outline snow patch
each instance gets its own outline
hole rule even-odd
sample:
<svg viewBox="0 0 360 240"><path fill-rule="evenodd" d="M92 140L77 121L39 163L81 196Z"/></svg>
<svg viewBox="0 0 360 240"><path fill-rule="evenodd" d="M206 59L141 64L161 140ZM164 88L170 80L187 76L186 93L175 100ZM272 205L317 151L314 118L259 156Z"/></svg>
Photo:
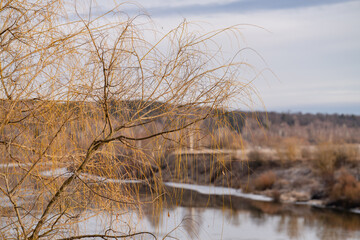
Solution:
<svg viewBox="0 0 360 240"><path fill-rule="evenodd" d="M69 170L65 167L61 168L58 168L45 171L41 172L40 174L45 177L67 177L71 176L72 173L68 171Z"/></svg>
<svg viewBox="0 0 360 240"><path fill-rule="evenodd" d="M203 194L214 195L228 195L240 197L249 199L253 200L269 202L274 200L272 198L260 195L248 193L244 193L239 189L230 188L214 186L210 185L208 186L192 184L180 183L170 182L166 182L165 185L170 187L181 188L196 191Z"/></svg>

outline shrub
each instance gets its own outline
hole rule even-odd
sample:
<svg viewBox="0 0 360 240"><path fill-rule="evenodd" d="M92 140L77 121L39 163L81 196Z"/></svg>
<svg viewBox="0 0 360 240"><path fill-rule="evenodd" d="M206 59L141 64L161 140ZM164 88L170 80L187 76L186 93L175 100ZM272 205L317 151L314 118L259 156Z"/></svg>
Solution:
<svg viewBox="0 0 360 240"><path fill-rule="evenodd" d="M302 159L307 160L311 158L312 154L311 150L307 147L305 147L301 149L301 157Z"/></svg>
<svg viewBox="0 0 360 240"><path fill-rule="evenodd" d="M249 160L251 161L258 162L263 162L264 160L264 155L258 150L251 150L247 155Z"/></svg>
<svg viewBox="0 0 360 240"><path fill-rule="evenodd" d="M327 143L323 143L318 145L315 151L313 161L313 165L315 169L319 171L321 175L326 176L331 176L337 168L339 168L357 159L358 153L358 149L356 146L346 145L336 145Z"/></svg>
<svg viewBox="0 0 360 240"><path fill-rule="evenodd" d="M334 147L335 155L336 158L335 163L336 167L340 167L348 163L356 160L358 156L358 147L353 145L343 144L344 145L340 145L335 148Z"/></svg>
<svg viewBox="0 0 360 240"><path fill-rule="evenodd" d="M225 127L223 127L218 129L213 133L211 141L211 148L218 149L241 149L243 146L242 139L240 135L234 131Z"/></svg>
<svg viewBox="0 0 360 240"><path fill-rule="evenodd" d="M259 150L258 150L254 149L256 150L251 150L247 155L249 162L249 167L253 170L254 170L267 164L268 162L269 161L265 161L267 156Z"/></svg>
<svg viewBox="0 0 360 240"><path fill-rule="evenodd" d="M296 159L298 155L298 145L303 142L302 141L301 139L293 138L287 138L286 140L285 138L283 145L284 143L285 149L285 154L287 158L287 159L292 161L296 160Z"/></svg>
<svg viewBox="0 0 360 240"><path fill-rule="evenodd" d="M336 154L334 148L330 145L325 143L317 146L316 150L315 150L313 162L313 167L323 176L332 176L334 172L335 168L336 160Z"/></svg>
<svg viewBox="0 0 360 240"><path fill-rule="evenodd" d="M303 139L293 137L289 137L281 140L279 141L277 145L275 145L276 152L278 157L282 162L287 161L287 160L292 161L296 160L299 156L300 155L298 146L303 144Z"/></svg>
<svg viewBox="0 0 360 240"><path fill-rule="evenodd" d="M360 206L360 182L355 179L355 177L348 172L344 170L343 170L340 175L336 180L336 182L332 188L331 191L330 196L330 200L333 205L335 205L347 208L357 207Z"/></svg>
<svg viewBox="0 0 360 240"><path fill-rule="evenodd" d="M274 184L276 180L276 174L272 171L267 171L258 176L254 181L255 189L258 190L265 190L271 188Z"/></svg>

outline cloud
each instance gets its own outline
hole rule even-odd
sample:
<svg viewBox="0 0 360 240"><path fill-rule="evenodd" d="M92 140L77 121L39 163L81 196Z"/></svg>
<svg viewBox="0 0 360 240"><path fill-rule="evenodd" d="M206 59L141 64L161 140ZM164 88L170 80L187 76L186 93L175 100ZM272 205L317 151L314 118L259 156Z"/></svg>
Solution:
<svg viewBox="0 0 360 240"><path fill-rule="evenodd" d="M309 7L333 4L340 3L344 3L352 0L275 0L271 1L267 0L240 0L238 1L231 1L233 2L224 1L220 3L219 2L209 1L195 4L179 5L174 5L170 2L164 1L162 7L157 6L148 8L148 12L153 16L162 15L189 15L221 13L240 13L263 10L270 10L289 9Z"/></svg>
<svg viewBox="0 0 360 240"><path fill-rule="evenodd" d="M241 23L247 23L263 27L271 32L250 26L239 26L246 41L238 44L229 44L228 35L223 35L215 40L222 46L222 51L231 57L238 47L250 46L264 57L270 68L277 75L278 79L270 73L254 82L268 110L274 109L279 110L295 109L307 111L332 112L341 110L360 114L360 84L359 80L360 72L359 66L360 62L360 27L360 1L340 0L242 0L232 1L198 0L195 5L191 0L178 1L172 0L161 0L147 1L143 0L139 3L144 6L161 32L166 32L174 28L186 17L189 22L190 30L197 30L207 32L215 29L219 29ZM246 51L244 59L260 69L264 66L257 56L251 56L252 51ZM134 15L139 10L133 10ZM104 9L108 8L104 5Z"/></svg>

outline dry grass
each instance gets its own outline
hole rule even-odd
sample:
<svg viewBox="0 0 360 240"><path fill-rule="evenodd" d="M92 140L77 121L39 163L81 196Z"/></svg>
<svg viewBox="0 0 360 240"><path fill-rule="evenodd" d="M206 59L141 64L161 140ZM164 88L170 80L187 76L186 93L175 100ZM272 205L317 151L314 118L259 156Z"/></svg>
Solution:
<svg viewBox="0 0 360 240"><path fill-rule="evenodd" d="M224 127L220 128L219 128L212 134L211 139L211 146L209 147L216 149L242 149L243 147L243 143L241 135L236 132Z"/></svg>
<svg viewBox="0 0 360 240"><path fill-rule="evenodd" d="M254 186L256 190L264 190L272 188L277 178L275 173L272 171L268 171L263 173L262 174L255 178L254 182Z"/></svg>
<svg viewBox="0 0 360 240"><path fill-rule="evenodd" d="M328 144L324 143L319 145L318 145L314 154L314 158L312 162L314 169L320 173L320 175L325 176L332 176L336 168L335 169L336 158L336 154L332 146Z"/></svg>
<svg viewBox="0 0 360 240"><path fill-rule="evenodd" d="M292 138L288 138L284 139L283 144L284 142L285 150L285 154L288 160L293 161L297 159L299 155L299 146L302 145L303 141L300 139L293 137Z"/></svg>
<svg viewBox="0 0 360 240"><path fill-rule="evenodd" d="M358 158L358 147L355 145L343 144L345 145L336 145L329 143L322 143L317 146L313 155L312 163L315 170L319 172L323 176L332 176L336 170L343 166L354 163Z"/></svg>
<svg viewBox="0 0 360 240"><path fill-rule="evenodd" d="M263 153L259 150L251 150L247 155L248 159L251 161L253 161L260 164L263 163L264 160L265 162L266 156L264 156L264 153Z"/></svg>
<svg viewBox="0 0 360 240"><path fill-rule="evenodd" d="M310 148L309 150L309 146L306 146L301 149L301 154L300 154L302 159L304 160L308 160L312 158L312 153Z"/></svg>
<svg viewBox="0 0 360 240"><path fill-rule="evenodd" d="M277 155L281 162L292 161L294 161L300 157L300 150L299 146L303 145L304 140L300 138L292 137L285 137L287 138L279 139L277 144L273 144L276 151Z"/></svg>
<svg viewBox="0 0 360 240"><path fill-rule="evenodd" d="M334 147L336 156L336 167L340 167L347 164L352 163L353 163L359 159L359 146L351 144L343 144L341 145L336 145L338 146Z"/></svg>

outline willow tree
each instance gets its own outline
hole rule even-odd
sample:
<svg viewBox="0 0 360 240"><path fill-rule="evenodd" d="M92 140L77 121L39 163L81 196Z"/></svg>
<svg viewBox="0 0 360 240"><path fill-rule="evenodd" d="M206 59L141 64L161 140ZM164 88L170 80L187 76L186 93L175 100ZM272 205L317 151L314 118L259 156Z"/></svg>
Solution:
<svg viewBox="0 0 360 240"><path fill-rule="evenodd" d="M0 236L7 239L41 239L69 237L80 239L90 236L80 235L70 226L83 220L85 215L133 206L138 209L142 203L131 186L124 184L126 180L142 180L152 186L153 194L147 201L155 201L161 193L161 174L153 174L161 170L159 158L176 148L183 148L188 142L188 136L201 121L212 116L217 108L224 109L231 102L247 99L252 90L249 81L240 81L243 68L252 68L235 57L224 61L220 47L215 40L220 34L229 33L236 40L240 33L236 27L205 33L191 31L188 23L184 22L165 34L161 35L144 22L147 17L132 17L121 12L122 4L103 14L91 15L91 5L75 6L60 0L0 0L0 99L0 124L1 164L0 175L1 213ZM152 234L138 232L118 233L111 225L103 228L108 230L94 237L110 238L131 236L135 234Z"/></svg>

